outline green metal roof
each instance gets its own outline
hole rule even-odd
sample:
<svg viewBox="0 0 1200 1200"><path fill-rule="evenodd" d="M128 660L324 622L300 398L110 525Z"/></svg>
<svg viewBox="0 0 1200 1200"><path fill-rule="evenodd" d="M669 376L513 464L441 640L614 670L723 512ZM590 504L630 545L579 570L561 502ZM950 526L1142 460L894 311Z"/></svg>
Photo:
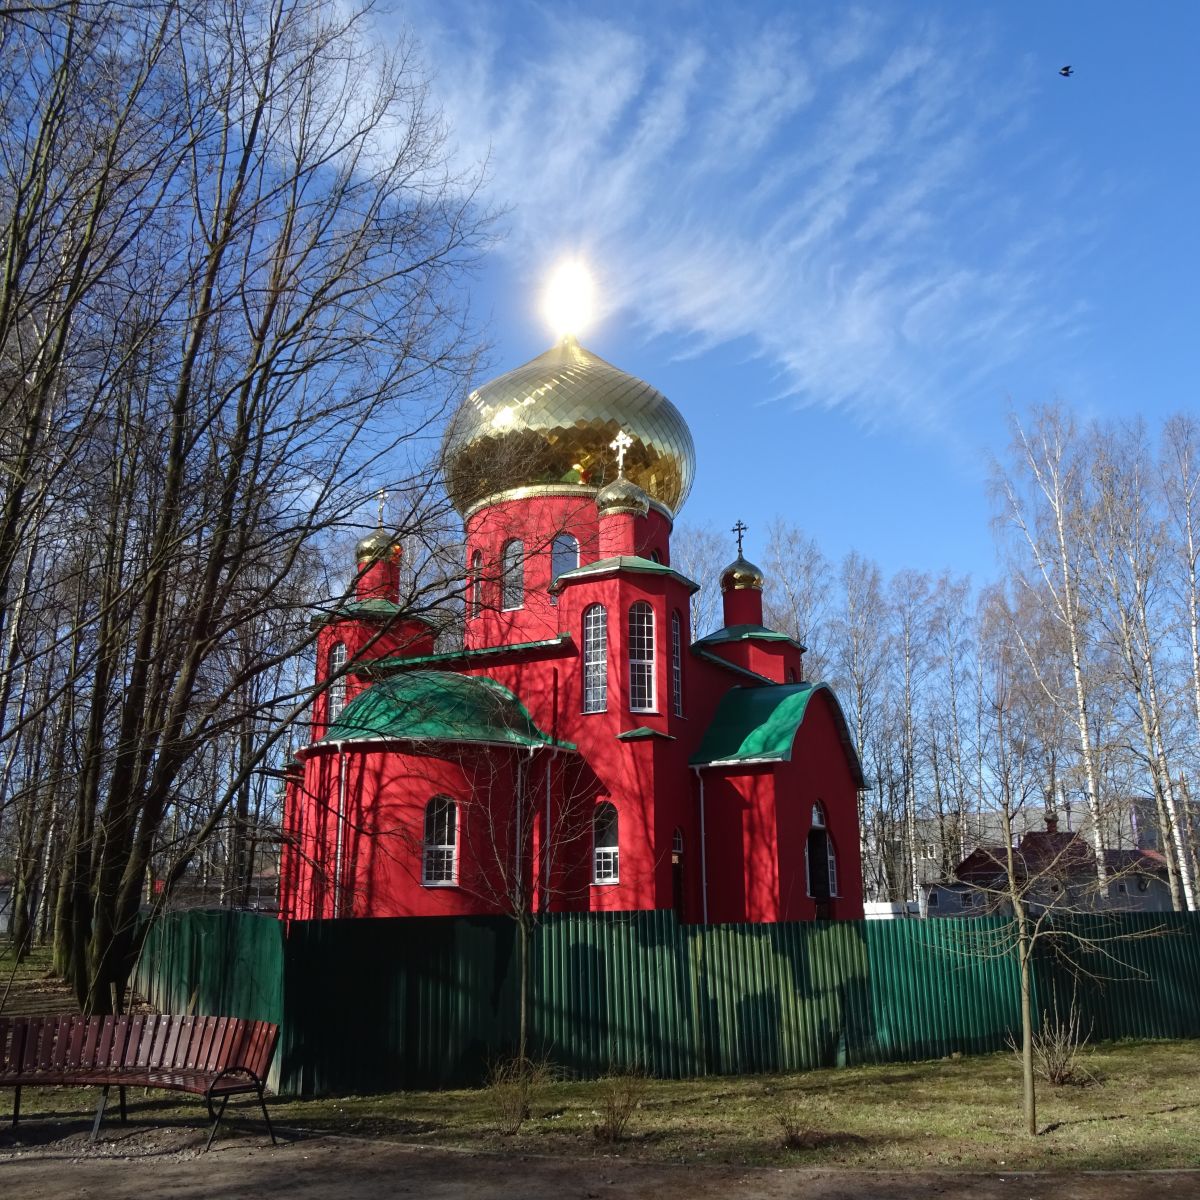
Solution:
<svg viewBox="0 0 1200 1200"><path fill-rule="evenodd" d="M359 668L360 672L370 675L425 667L430 664L471 661L476 659L514 653L525 653L537 650L562 648L571 644L572 636L565 632L549 639L446 652L431 655L408 657L394 657L372 660Z"/></svg>
<svg viewBox="0 0 1200 1200"><path fill-rule="evenodd" d="M348 704L317 745L360 740L395 740L419 742L449 742L530 748L553 747L574 750L574 744L554 739L538 728L521 702L506 688L488 676L467 676L451 672L425 671L398 675L373 685Z"/></svg>
<svg viewBox="0 0 1200 1200"><path fill-rule="evenodd" d="M317 613L312 617L312 626L319 627L332 621L351 618L381 620L392 620L406 611L400 605L385 599L375 597L364 600L351 600L339 605L335 608Z"/></svg>
<svg viewBox="0 0 1200 1200"><path fill-rule="evenodd" d="M729 661L716 653L705 649L697 643L693 643L689 651L703 660L724 668L732 672L766 685L774 685L775 681L769 677Z"/></svg>
<svg viewBox="0 0 1200 1200"><path fill-rule="evenodd" d="M555 580L550 590L557 591L565 584L601 575L623 572L638 573L673 577L693 591L699 591L701 586L668 565L638 556L616 556L599 560L562 573Z"/></svg>
<svg viewBox="0 0 1200 1200"><path fill-rule="evenodd" d="M640 726L616 735L617 740L625 742L652 739L657 738L667 740L676 740L673 735L645 726Z"/></svg>
<svg viewBox="0 0 1200 1200"><path fill-rule="evenodd" d="M757 687L734 687L723 696L698 750L689 760L691 766L712 766L764 762L790 761L794 742L812 696L821 691L828 693L841 741L850 761L852 772L859 787L865 786L858 757L836 697L826 684L798 683Z"/></svg>
<svg viewBox="0 0 1200 1200"><path fill-rule="evenodd" d="M694 646L703 646L737 642L749 640L782 641L802 649L804 648L788 635L757 624L740 624L719 629L696 641Z"/></svg>

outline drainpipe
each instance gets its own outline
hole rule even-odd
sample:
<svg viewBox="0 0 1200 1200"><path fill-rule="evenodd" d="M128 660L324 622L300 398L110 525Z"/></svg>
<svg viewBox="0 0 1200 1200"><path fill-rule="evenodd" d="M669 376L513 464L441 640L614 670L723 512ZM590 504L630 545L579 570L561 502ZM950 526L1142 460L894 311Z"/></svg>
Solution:
<svg viewBox="0 0 1200 1200"><path fill-rule="evenodd" d="M333 914L335 918L341 915L345 814L346 792L345 765L346 752L339 748L338 759L338 803L336 825L334 877Z"/></svg>
<svg viewBox="0 0 1200 1200"><path fill-rule="evenodd" d="M702 920L704 924L708 925L708 904L707 881L705 815L705 799L704 778L699 767L694 767L699 787L700 839L700 860L702 884Z"/></svg>

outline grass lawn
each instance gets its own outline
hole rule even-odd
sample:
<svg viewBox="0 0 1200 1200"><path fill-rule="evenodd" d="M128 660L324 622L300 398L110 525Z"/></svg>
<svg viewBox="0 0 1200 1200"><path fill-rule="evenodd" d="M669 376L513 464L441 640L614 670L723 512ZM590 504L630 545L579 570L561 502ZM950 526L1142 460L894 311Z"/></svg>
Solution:
<svg viewBox="0 0 1200 1200"><path fill-rule="evenodd" d="M1039 1137L1024 1135L1018 1062L1012 1054L752 1077L717 1077L680 1081L645 1080L622 1141L611 1144L594 1136L605 1106L603 1082L550 1082L535 1090L529 1116L515 1135L504 1136L496 1096L487 1089L274 1101L270 1108L278 1124L323 1133L389 1138L434 1145L537 1154L604 1155L671 1161L894 1170L945 1168L962 1170L1200 1168L1200 1041L1108 1044L1084 1051L1087 1084L1055 1087L1039 1082ZM27 1089L21 1108L41 1129L37 1142L87 1129L96 1101L95 1089ZM17 970L6 1012L67 1011L71 1006L69 992L47 976L47 959L40 953ZM133 1091L130 1095L131 1120L166 1130L177 1125L204 1128L203 1103L197 1098ZM0 955L0 996L8 983L13 959ZM6 1126L11 1094L0 1090L0 1125ZM784 1146L784 1119L795 1136Z"/></svg>
<svg viewBox="0 0 1200 1200"><path fill-rule="evenodd" d="M818 1071L805 1074L647 1082L622 1141L610 1145L594 1136L603 1106L602 1084L572 1082L546 1084L532 1099L530 1118L513 1137L499 1134L496 1103L486 1089L282 1102L272 1105L281 1123L314 1130L401 1138L431 1144L533 1153L604 1154L673 1161L894 1169L1109 1169L1200 1166L1200 1042L1145 1042L1104 1046L1084 1053L1094 1080L1086 1085L1039 1086L1039 1138L1023 1134L1018 1063L1012 1054L918 1063ZM784 1148L781 1116L786 1116L797 1135L794 1148Z"/></svg>

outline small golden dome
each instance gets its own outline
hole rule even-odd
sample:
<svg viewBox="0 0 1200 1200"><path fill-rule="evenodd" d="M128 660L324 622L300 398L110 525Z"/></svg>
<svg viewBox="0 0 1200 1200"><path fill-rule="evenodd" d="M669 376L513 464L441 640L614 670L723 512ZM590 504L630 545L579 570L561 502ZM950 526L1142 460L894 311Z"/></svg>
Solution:
<svg viewBox="0 0 1200 1200"><path fill-rule="evenodd" d="M676 515L688 495L694 474L695 454L691 434L681 414L668 399L650 385L609 364L568 336L542 355L471 392L451 420L443 446L443 463L448 494L458 511L464 514L482 501L498 499L529 487L576 489L592 494L616 475L610 444L621 429L632 439L624 460L624 474L647 494L650 500Z"/></svg>
<svg viewBox="0 0 1200 1200"><path fill-rule="evenodd" d="M752 589L762 591L765 581L765 575L762 570L740 554L737 558L723 570L720 576L720 588L722 593L734 590Z"/></svg>
<svg viewBox="0 0 1200 1200"><path fill-rule="evenodd" d="M359 564L400 557L401 546L398 540L380 528L359 540L356 546L355 562Z"/></svg>
<svg viewBox="0 0 1200 1200"><path fill-rule="evenodd" d="M620 474L617 479L601 488L597 494L595 502L601 516L624 514L639 516L645 516L649 509L650 499L644 490Z"/></svg>

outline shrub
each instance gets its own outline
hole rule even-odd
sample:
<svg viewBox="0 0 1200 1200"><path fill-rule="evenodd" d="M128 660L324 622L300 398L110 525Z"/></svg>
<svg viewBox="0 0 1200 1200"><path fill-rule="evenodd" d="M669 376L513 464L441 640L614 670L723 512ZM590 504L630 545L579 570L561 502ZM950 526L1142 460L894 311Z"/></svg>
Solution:
<svg viewBox="0 0 1200 1200"><path fill-rule="evenodd" d="M552 1079L553 1073L549 1062L519 1058L497 1060L489 1070L486 1087L497 1121L499 1132L507 1136L515 1135L530 1115L530 1104L536 1093Z"/></svg>
<svg viewBox="0 0 1200 1200"><path fill-rule="evenodd" d="M634 1111L639 1106L647 1087L647 1077L639 1067L622 1069L613 1069L598 1081L600 1101L600 1121L592 1130L598 1139L611 1143L621 1139Z"/></svg>
<svg viewBox="0 0 1200 1200"><path fill-rule="evenodd" d="M1094 1082L1095 1076L1084 1067L1081 1060L1090 1039L1091 1025L1086 1033L1082 1031L1082 1016L1074 993L1066 1015L1060 1013L1056 996L1053 1011L1044 1011L1040 1028L1034 1030L1032 1037L1033 1069L1040 1078L1054 1086ZM1020 1046L1010 1037L1009 1045L1020 1057Z"/></svg>

